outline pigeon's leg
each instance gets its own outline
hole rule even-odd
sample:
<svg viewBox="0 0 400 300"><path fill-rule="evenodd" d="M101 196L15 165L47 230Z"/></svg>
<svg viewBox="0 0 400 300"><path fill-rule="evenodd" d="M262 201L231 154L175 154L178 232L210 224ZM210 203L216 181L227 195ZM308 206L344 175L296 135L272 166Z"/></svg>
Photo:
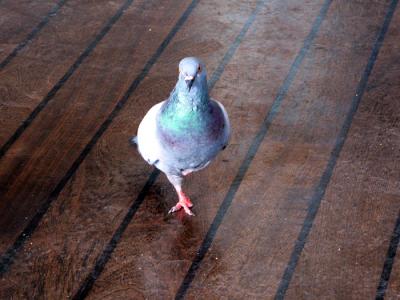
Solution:
<svg viewBox="0 0 400 300"><path fill-rule="evenodd" d="M178 195L179 199L178 203L173 207L170 209L169 213L172 213L177 211L183 208L188 215L190 215L194 216L193 212L190 209L193 205L189 198L186 196L182 190L182 183L183 179L181 176L173 175L167 175L167 177L171 183L174 187Z"/></svg>

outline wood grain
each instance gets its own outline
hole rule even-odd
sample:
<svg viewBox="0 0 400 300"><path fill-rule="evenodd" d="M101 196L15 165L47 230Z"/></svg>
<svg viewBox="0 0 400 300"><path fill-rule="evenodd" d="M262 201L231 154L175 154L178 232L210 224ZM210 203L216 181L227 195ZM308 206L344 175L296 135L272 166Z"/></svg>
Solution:
<svg viewBox="0 0 400 300"><path fill-rule="evenodd" d="M5 0L0 2L0 26L1 30L0 39L0 62L4 60L14 49L18 44L24 40L27 36L51 9L58 2L55 0L50 1L48 0L35 1L25 0Z"/></svg>
<svg viewBox="0 0 400 300"><path fill-rule="evenodd" d="M400 127L400 103L397 101L400 85L397 79L400 70L399 39L400 14L398 9L391 24L357 113L355 117L345 145L342 151L313 227L295 273L287 295L287 299L319 299L326 297L341 299L363 299L374 298L384 262L390 238L400 210L400 141L399 137ZM399 278L393 277L392 287L400 284ZM396 299L394 287L393 292L387 299ZM395 265L392 272L397 273Z"/></svg>
<svg viewBox="0 0 400 300"><path fill-rule="evenodd" d="M39 293L59 298L68 295L72 296L92 268L94 262L120 222L129 206L142 187L151 169L146 164L128 142L128 138L136 132L140 119L151 106L167 96L175 83L177 76L177 64L182 57L189 55L196 55L204 59L211 75L215 67L237 35L254 6L254 2L245 3L241 1L232 2L228 7L223 3L216 3L212 1L202 1L195 9L185 25L179 32L150 73L130 99L127 105L87 158L77 173L68 184L22 252L11 269L2 282L6 294L17 296ZM151 26L152 32L147 31L147 39L167 26L158 23L170 20L172 24L175 18L181 14L185 6L176 9L177 1L164 2L163 8L154 8L142 17L153 15L155 25ZM126 22L138 23L138 17L127 16L121 24L120 31L109 35L119 39L127 26ZM26 278L23 285L15 285L15 278ZM149 53L149 45L141 50ZM45 286L41 291L37 288L41 286ZM147 18L143 23L149 25ZM154 41L161 41L158 36Z"/></svg>
<svg viewBox="0 0 400 300"><path fill-rule="evenodd" d="M274 297L306 214L310 199L321 177L382 23L389 1L339 1L332 2L325 19L257 153L244 178L207 254L199 268L187 294L187 299L269 299ZM231 144L208 168L187 178L185 189L193 200L196 217L190 218L181 213L166 215L177 199L173 188L162 174L150 189L89 295L90 299L170 299L174 297L267 112L270 108L324 1L320 0L270 0L262 9L210 94L225 105L232 121L233 133ZM177 78L177 63L183 56L196 55L204 59L210 77L254 9L257 1L220 1L202 0L162 54L120 112L54 201L37 228L18 253L8 272L0 278L0 299L63 299L72 297L82 284L142 188L152 170L128 142L145 113L151 106L167 97ZM399 30L400 14L398 8L344 147L288 291L287 299L362 299L374 297L391 235L399 210L399 89ZM166 0L137 0L127 11L0 162L0 254L8 248L55 187L121 97L188 6L190 1ZM70 0L34 41L0 75L1 104L10 94L9 113L1 113L0 136L6 137L59 78L106 20L118 9L122 1L78 1ZM400 260L396 257L386 299L398 299ZM16 29L6 39L18 38L18 28L28 28L16 22ZM31 16L40 16L38 8Z"/></svg>
<svg viewBox="0 0 400 300"><path fill-rule="evenodd" d="M47 198L91 138L125 92L133 80L141 71L145 63L155 51L176 20L186 3L166 2L165 6L149 1L143 2L137 1L128 9L120 20L121 23L115 25L90 56L38 116L25 133L13 146L0 162L0 184L2 196L0 207L0 230L2 234L0 240L0 248L2 253L9 247L40 206Z"/></svg>
<svg viewBox="0 0 400 300"><path fill-rule="evenodd" d="M231 298L240 299L246 295L252 298L273 298L289 259L293 246L306 214L309 200L322 174L342 123L349 108L353 94L364 66L369 57L371 48L376 32L365 27L364 17L369 15L370 27L377 28L381 23L386 7L385 3L378 4L371 2L366 5L337 1L332 3L315 43L294 82L285 101L282 105L281 112L274 121L239 189L235 200L218 233L211 250L204 260L188 294L188 299L193 299L198 294L216 298L227 295ZM353 10L357 4L359 16L354 16Z"/></svg>
<svg viewBox="0 0 400 300"><path fill-rule="evenodd" d="M20 125L36 107L53 87L63 76L98 33L104 25L125 1L120 0L110 1L103 0L94 2L72 0L67 2L42 30L31 43L10 62L0 73L0 146L4 145Z"/></svg>
<svg viewBox="0 0 400 300"><path fill-rule="evenodd" d="M390 279L385 295L385 299L391 299L389 300L399 299L400 297L400 266L399 249L397 249L397 253L394 262L391 274ZM386 231L385 233L385 237L387 235Z"/></svg>
<svg viewBox="0 0 400 300"><path fill-rule="evenodd" d="M159 180L130 225L105 270L97 281L89 298L103 298L108 299L135 295L137 299L152 298L160 298L169 299L173 298L214 216L230 185L257 130L261 123L305 38L309 31L314 18L318 14L322 1L310 1L300 6L289 2L273 1L262 11L218 83L212 94L216 99L221 99L231 115L233 130L232 144L207 169L188 178L187 190L195 204L196 218L179 220L179 216L166 217L165 213L176 200L176 196L163 176ZM212 285L194 293L195 297L212 298L226 297L231 298L232 294L228 292L216 294L216 288ZM247 222L251 224L258 221L250 214L248 219L244 221L244 216L239 216L234 223ZM237 242L241 230L233 225L230 238ZM231 290L235 283L225 282L226 289ZM227 263L238 263L236 259Z"/></svg>

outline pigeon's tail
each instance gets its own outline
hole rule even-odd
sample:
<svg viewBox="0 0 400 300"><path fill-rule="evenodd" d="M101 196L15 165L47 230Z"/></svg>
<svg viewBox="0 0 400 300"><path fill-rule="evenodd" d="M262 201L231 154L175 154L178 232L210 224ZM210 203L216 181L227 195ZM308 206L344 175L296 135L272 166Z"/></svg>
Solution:
<svg viewBox="0 0 400 300"><path fill-rule="evenodd" d="M137 136L134 136L129 139L131 140L129 140L132 145L137 146L138 144L138 140Z"/></svg>

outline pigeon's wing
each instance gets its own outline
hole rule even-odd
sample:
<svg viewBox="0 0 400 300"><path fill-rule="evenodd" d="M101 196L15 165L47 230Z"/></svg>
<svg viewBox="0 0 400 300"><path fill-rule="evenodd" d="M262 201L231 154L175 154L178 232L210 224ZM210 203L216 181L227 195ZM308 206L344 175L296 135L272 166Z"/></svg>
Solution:
<svg viewBox="0 0 400 300"><path fill-rule="evenodd" d="M161 153L160 143L157 137L157 124L156 122L158 114L164 101L152 107L147 113L141 122L138 129L137 140L138 149L143 158L150 164L153 165L159 161Z"/></svg>
<svg viewBox="0 0 400 300"><path fill-rule="evenodd" d="M223 136L221 137L223 145L223 150L227 146L230 139L231 133L231 128L230 123L227 112L223 104L216 100L213 100L220 108L223 114L224 122L224 129Z"/></svg>

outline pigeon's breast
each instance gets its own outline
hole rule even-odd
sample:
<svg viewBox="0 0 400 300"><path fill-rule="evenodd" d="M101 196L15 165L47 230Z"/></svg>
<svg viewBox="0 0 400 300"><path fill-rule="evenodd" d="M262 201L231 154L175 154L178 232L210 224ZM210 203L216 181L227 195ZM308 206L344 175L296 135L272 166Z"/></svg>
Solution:
<svg viewBox="0 0 400 300"><path fill-rule="evenodd" d="M219 152L224 145L224 128L225 124L223 114L219 106L215 102L211 102L206 111L193 112L195 116L179 116L171 122L173 126L166 126L161 122L158 131L159 139L166 157L176 164L179 164L181 168L188 167L193 167L193 165L200 165L209 161Z"/></svg>

